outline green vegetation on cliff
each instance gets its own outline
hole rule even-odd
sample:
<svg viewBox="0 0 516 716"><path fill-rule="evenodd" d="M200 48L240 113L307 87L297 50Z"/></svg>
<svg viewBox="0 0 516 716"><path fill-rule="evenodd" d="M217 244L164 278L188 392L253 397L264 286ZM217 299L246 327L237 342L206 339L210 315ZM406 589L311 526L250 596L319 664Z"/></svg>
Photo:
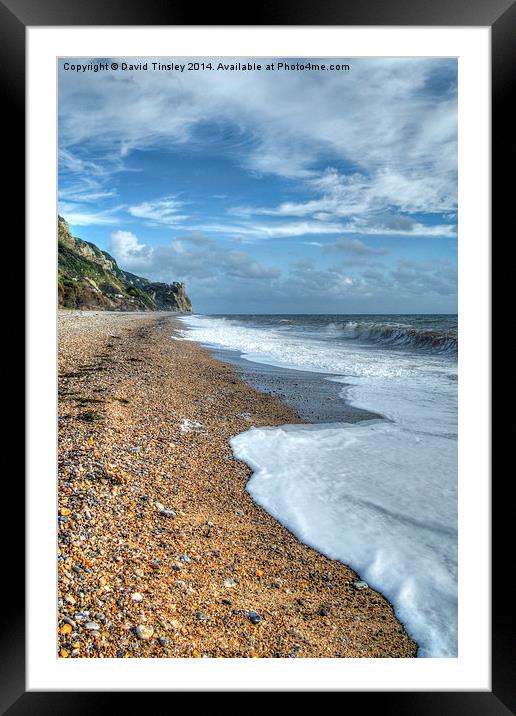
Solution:
<svg viewBox="0 0 516 716"><path fill-rule="evenodd" d="M175 282L169 284L153 282L120 269L114 258L91 243L72 236L67 222L59 215L58 220L58 302L61 307L70 308L106 310L165 310L181 312L191 312L192 308L183 283Z"/></svg>

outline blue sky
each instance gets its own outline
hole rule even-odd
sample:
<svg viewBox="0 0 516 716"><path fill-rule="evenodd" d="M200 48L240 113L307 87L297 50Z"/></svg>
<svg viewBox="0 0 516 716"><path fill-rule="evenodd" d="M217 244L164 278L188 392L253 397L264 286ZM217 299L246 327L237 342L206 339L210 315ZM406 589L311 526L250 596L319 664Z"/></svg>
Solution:
<svg viewBox="0 0 516 716"><path fill-rule="evenodd" d="M197 313L319 313L457 312L457 65L454 59L349 59L350 71L134 71L71 72L60 67L59 100L59 211L70 223L73 233L109 251L124 269L158 281L184 280ZM259 60L263 67L275 60Z"/></svg>

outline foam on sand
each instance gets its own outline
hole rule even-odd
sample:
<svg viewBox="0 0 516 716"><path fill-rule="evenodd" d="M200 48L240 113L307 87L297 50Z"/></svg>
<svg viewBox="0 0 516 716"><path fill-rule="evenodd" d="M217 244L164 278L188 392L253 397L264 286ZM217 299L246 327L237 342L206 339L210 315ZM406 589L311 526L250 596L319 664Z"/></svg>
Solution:
<svg viewBox="0 0 516 716"><path fill-rule="evenodd" d="M372 424L317 426L284 426L280 428L253 428L233 438L230 443L235 456L248 464L254 472L247 487L254 500L285 525L298 539L330 557L350 565L371 585L383 593L393 603L397 615L420 648L418 656L456 656L456 493L435 477L447 473L447 465L454 459L455 443L434 435L418 438L385 421Z"/></svg>

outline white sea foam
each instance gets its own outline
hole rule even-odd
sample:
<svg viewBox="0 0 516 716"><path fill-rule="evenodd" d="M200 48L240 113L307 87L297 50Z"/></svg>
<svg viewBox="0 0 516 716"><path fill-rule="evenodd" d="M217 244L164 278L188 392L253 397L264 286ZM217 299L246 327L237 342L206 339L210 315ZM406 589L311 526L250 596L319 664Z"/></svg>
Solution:
<svg viewBox="0 0 516 716"><path fill-rule="evenodd" d="M457 655L457 408L455 360L445 356L403 352L353 343L333 342L276 328L243 325L228 319L195 316L182 319L189 328L188 336L205 344L232 349L255 361L331 374L328 379L344 382L342 395L355 405L384 415L388 420L351 425L339 424L251 429L231 439L232 450L254 470L247 487L253 498L304 542L318 550L353 567L361 577L388 597L412 638L419 644L419 656L452 657Z"/></svg>

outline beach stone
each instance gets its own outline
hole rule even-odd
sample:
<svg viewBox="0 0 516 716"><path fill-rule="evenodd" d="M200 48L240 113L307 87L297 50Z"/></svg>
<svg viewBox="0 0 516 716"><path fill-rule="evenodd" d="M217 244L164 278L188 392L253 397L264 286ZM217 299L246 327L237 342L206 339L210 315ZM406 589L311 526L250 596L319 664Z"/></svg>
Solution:
<svg viewBox="0 0 516 716"><path fill-rule="evenodd" d="M229 578L229 579L224 580L224 586L227 588L232 588L236 586L238 582L237 581L237 580L233 578Z"/></svg>
<svg viewBox="0 0 516 716"><path fill-rule="evenodd" d="M362 580L358 580L353 582L353 585L356 589L361 590L369 588L369 587L368 583Z"/></svg>
<svg viewBox="0 0 516 716"><path fill-rule="evenodd" d="M257 613L253 611L250 611L248 615L249 619L253 624L257 624L261 622L263 618L262 616L261 616Z"/></svg>
<svg viewBox="0 0 516 716"><path fill-rule="evenodd" d="M154 631L153 627L144 625L138 625L136 628L136 634L138 638L142 640L146 640L150 639L153 635Z"/></svg>
<svg viewBox="0 0 516 716"><path fill-rule="evenodd" d="M136 602L141 602L143 599L143 595L140 593L136 592L131 595L131 599Z"/></svg>
<svg viewBox="0 0 516 716"><path fill-rule="evenodd" d="M87 622L84 625L85 628L91 631L96 631L100 630L100 626L95 622L91 621Z"/></svg>
<svg viewBox="0 0 516 716"><path fill-rule="evenodd" d="M170 518L174 518L176 517L176 513L172 510L168 509L162 509L161 511L160 509L160 514L165 517Z"/></svg>
<svg viewBox="0 0 516 716"><path fill-rule="evenodd" d="M235 515L241 517L243 517L245 514L243 510L241 509L236 509L235 511Z"/></svg>
<svg viewBox="0 0 516 716"><path fill-rule="evenodd" d="M191 561L189 556L185 555L181 555L180 557L179 555L179 560L185 562L185 563L190 564Z"/></svg>
<svg viewBox="0 0 516 716"><path fill-rule="evenodd" d="M159 502L155 502L154 505L154 506L158 511L162 511L166 509L165 508L163 504Z"/></svg>

